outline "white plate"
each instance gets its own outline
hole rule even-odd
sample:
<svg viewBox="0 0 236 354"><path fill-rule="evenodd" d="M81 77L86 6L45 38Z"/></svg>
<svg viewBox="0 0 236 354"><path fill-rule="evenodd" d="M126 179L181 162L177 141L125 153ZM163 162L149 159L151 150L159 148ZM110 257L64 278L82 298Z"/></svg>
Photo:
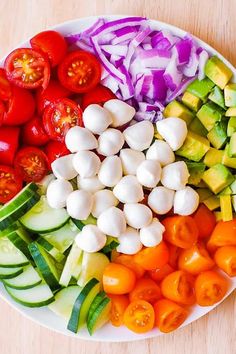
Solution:
<svg viewBox="0 0 236 354"><path fill-rule="evenodd" d="M123 327L117 328L110 325L105 326L90 337L86 329L82 330L77 334L74 334L66 329L67 324L64 320L57 316L47 308L32 309L20 305L12 300L5 290L2 284L0 286L0 297L21 313L32 320L50 329L68 336L72 336L76 338L98 341L117 342L121 342L138 340L164 335L159 330L155 329L148 333L139 335L136 334ZM58 31L64 35L71 33L76 33L86 28L94 22L97 17L88 17L86 18L78 19L55 26L52 28ZM200 318L217 306L217 305L209 307L203 307L197 306L193 307L191 314L182 326L185 326ZM186 32L174 26L150 19L150 26L154 29L167 29L178 36L183 37L186 33ZM217 54L231 69L234 73L234 82L236 77L236 69L219 53L207 44L196 38L197 42L211 54ZM236 278L231 280L231 286L225 298L236 288ZM129 16L99 16L111 20ZM28 42L24 42L17 47L28 46ZM3 64L4 58L0 62L0 66Z"/></svg>

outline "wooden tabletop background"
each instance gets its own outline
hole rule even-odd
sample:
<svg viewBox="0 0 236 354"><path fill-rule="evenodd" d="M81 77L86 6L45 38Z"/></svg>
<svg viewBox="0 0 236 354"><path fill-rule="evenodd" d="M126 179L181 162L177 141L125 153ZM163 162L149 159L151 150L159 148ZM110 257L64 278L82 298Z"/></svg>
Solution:
<svg viewBox="0 0 236 354"><path fill-rule="evenodd" d="M48 27L67 20L91 15L114 14L141 15L167 22L180 27L194 34L209 43L219 51L236 66L236 0L0 0L0 58L19 43L40 31ZM0 354L7 354L101 354L126 354L130 353L143 354L158 353L173 354L236 354L236 301L234 292L227 300L209 314L192 324L171 334L154 339L136 342L113 344L83 341L63 336L39 326L21 315L0 299Z"/></svg>

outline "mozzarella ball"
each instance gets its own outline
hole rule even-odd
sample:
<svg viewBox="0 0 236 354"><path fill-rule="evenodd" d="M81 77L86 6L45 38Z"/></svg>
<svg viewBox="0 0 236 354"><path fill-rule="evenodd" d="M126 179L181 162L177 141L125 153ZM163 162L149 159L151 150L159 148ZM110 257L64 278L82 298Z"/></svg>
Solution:
<svg viewBox="0 0 236 354"><path fill-rule="evenodd" d="M140 239L139 233L138 231L131 227L127 227L126 231L119 236L119 246L117 247L117 251L122 253L131 255L135 254L140 251L142 247L142 242L141 244Z"/></svg>
<svg viewBox="0 0 236 354"><path fill-rule="evenodd" d="M155 141L146 152L146 159L151 160L156 160L162 165L160 166L164 166L174 162L175 160L175 156L172 150L169 145L169 144L164 141L160 140L155 140Z"/></svg>
<svg viewBox="0 0 236 354"><path fill-rule="evenodd" d="M124 214L121 210L116 207L113 206L101 213L97 220L97 225L99 229L107 235L109 235L115 237L119 237L126 229L126 222Z"/></svg>
<svg viewBox="0 0 236 354"><path fill-rule="evenodd" d="M65 139L65 143L67 147L72 153L85 150L92 150L97 148L98 144L97 140L93 134L86 128L81 127L77 126L73 126L75 127L70 128L67 133Z"/></svg>
<svg viewBox="0 0 236 354"><path fill-rule="evenodd" d="M106 242L106 235L100 231L96 225L88 225L84 226L81 232L76 236L75 241L79 248L80 248L84 251L90 253L98 252L100 250L105 246Z"/></svg>
<svg viewBox="0 0 236 354"><path fill-rule="evenodd" d="M74 156L73 160L73 164L74 168L81 177L93 177L98 173L101 163L100 159L99 158L94 152L90 151L78 151Z"/></svg>
<svg viewBox="0 0 236 354"><path fill-rule="evenodd" d="M136 172L138 167L141 163L141 162L145 160L145 156L143 152L134 150L129 148L125 148L120 151L120 158L122 163L123 171L124 175L136 175Z"/></svg>
<svg viewBox="0 0 236 354"><path fill-rule="evenodd" d="M169 189L162 186L158 186L152 190L148 197L148 204L152 210L156 213L160 215L163 215L167 213L172 208L173 204L174 196L175 192L174 191Z"/></svg>
<svg viewBox="0 0 236 354"><path fill-rule="evenodd" d="M120 158L117 156L107 156L103 161L101 165L101 167L99 171L98 176L99 179L102 184L108 187L112 187L116 185L120 180L122 177L122 166Z"/></svg>
<svg viewBox="0 0 236 354"><path fill-rule="evenodd" d="M152 220L152 212L149 207L143 204L135 203L131 203L129 204L125 204L124 207L124 214L128 225L137 229L139 229L148 225Z"/></svg>
<svg viewBox="0 0 236 354"><path fill-rule="evenodd" d="M106 102L105 101L104 108L109 111L112 117L112 122L111 126L114 127L118 127L123 125L131 121L135 114L136 113L134 108L126 103L120 100L116 99L113 99Z"/></svg>
<svg viewBox="0 0 236 354"><path fill-rule="evenodd" d="M182 146L187 135L187 127L186 123L183 119L175 117L170 117L159 121L156 123L157 129L158 131L170 146L173 151L177 150Z"/></svg>
<svg viewBox="0 0 236 354"><path fill-rule="evenodd" d="M161 166L159 162L155 160L145 160L138 167L136 175L139 182L144 186L149 188L153 188L159 183L161 176Z"/></svg>
<svg viewBox="0 0 236 354"><path fill-rule="evenodd" d="M93 203L93 197L91 193L84 190L76 190L71 193L67 198L66 203L67 211L70 216L75 219L82 220L86 220L90 214L92 209Z"/></svg>
<svg viewBox="0 0 236 354"><path fill-rule="evenodd" d="M153 218L152 222L147 226L140 229L140 240L142 244L146 247L154 247L158 245L162 240L164 231L165 231L165 227L161 224L157 218Z"/></svg>
<svg viewBox="0 0 236 354"><path fill-rule="evenodd" d="M77 183L78 189L80 189L94 193L105 188L105 187L100 181L97 176L92 177L88 178L84 178L80 176L78 176L77 179Z"/></svg>
<svg viewBox="0 0 236 354"><path fill-rule="evenodd" d="M152 141L154 134L154 128L152 123L148 121L142 121L125 129L123 133L124 135L125 140L129 146L131 148L135 150L142 151L148 148L149 148L150 145Z"/></svg>
<svg viewBox="0 0 236 354"><path fill-rule="evenodd" d="M97 191L94 195L94 199L92 211L92 215L96 218L98 218L102 212L108 209L113 206L117 206L119 202L115 196L114 196L113 192L107 189L105 189L103 190Z"/></svg>
<svg viewBox="0 0 236 354"><path fill-rule="evenodd" d="M190 177L186 163L183 161L179 161L168 165L163 168L162 172L161 181L162 185L166 187L167 188L175 190L179 190L184 188L188 181L189 175Z"/></svg>
<svg viewBox="0 0 236 354"><path fill-rule="evenodd" d="M55 209L59 209L65 207L66 205L66 200L69 195L73 192L73 188L71 184L71 183L66 180L60 179L56 179L58 180L51 181L48 186L46 195L47 197L47 201L50 207Z"/></svg>
<svg viewBox="0 0 236 354"><path fill-rule="evenodd" d="M93 133L96 134L100 134L108 128L108 127L112 122L112 115L105 109L99 105L97 104L91 104L84 110L83 114L83 118L84 126L88 129Z"/></svg>
<svg viewBox="0 0 236 354"><path fill-rule="evenodd" d="M190 215L194 213L198 207L199 203L199 196L197 192L192 188L188 186L183 189L178 191L175 193L174 202L174 213L177 214L185 216L186 215Z"/></svg>
<svg viewBox="0 0 236 354"><path fill-rule="evenodd" d="M98 150L97 148L98 153L105 156L109 156L117 154L121 149L124 144L124 137L120 130L109 128L100 135L98 139Z"/></svg>
<svg viewBox="0 0 236 354"><path fill-rule="evenodd" d="M138 181L136 177L131 175L127 175L122 178L117 184L114 188L113 191L114 194L119 201L123 203L137 203L144 199L144 195L143 190L141 185Z"/></svg>
<svg viewBox="0 0 236 354"><path fill-rule="evenodd" d="M58 158L52 162L51 167L54 175L58 178L69 180L70 180L76 177L77 175L78 174L73 165L73 162L74 154L68 154L70 155L63 156Z"/></svg>

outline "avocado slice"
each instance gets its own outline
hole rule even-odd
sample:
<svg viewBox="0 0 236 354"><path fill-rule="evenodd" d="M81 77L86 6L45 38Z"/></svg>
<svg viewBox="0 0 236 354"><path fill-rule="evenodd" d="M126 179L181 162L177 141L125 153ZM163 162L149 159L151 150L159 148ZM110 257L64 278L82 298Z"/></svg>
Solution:
<svg viewBox="0 0 236 354"><path fill-rule="evenodd" d="M220 206L220 200L218 196L213 195L213 196L210 197L203 201L203 205L204 203L210 211L211 209L211 211L219 208Z"/></svg>
<svg viewBox="0 0 236 354"><path fill-rule="evenodd" d="M225 113L225 116L228 117L234 117L235 116L236 118L236 107L229 107Z"/></svg>
<svg viewBox="0 0 236 354"><path fill-rule="evenodd" d="M230 157L229 148L229 144L227 144L225 148L223 157L222 162L225 166L236 169L236 158L234 157Z"/></svg>
<svg viewBox="0 0 236 354"><path fill-rule="evenodd" d="M236 84L234 83L230 83L225 86L224 91L225 105L228 107L235 107L236 105Z"/></svg>
<svg viewBox="0 0 236 354"><path fill-rule="evenodd" d="M221 149L223 147L227 140L227 123L222 121L218 122L217 122L207 135L207 137L210 142L213 146L213 147L217 149Z"/></svg>
<svg viewBox="0 0 236 354"><path fill-rule="evenodd" d="M204 102L206 102L208 94L209 94L212 89L215 85L210 79L206 78L205 78L202 80L201 81L197 79L192 82L187 88L186 91L199 98Z"/></svg>
<svg viewBox="0 0 236 354"><path fill-rule="evenodd" d="M205 156L203 161L204 163L207 167L211 167L215 165L215 164L222 163L224 152L223 150L218 150L214 148L210 148L207 152Z"/></svg>
<svg viewBox="0 0 236 354"><path fill-rule="evenodd" d="M222 216L222 220L225 221L229 221L233 219L233 213L232 209L231 196L229 195L221 195L220 198L220 205Z"/></svg>
<svg viewBox="0 0 236 354"><path fill-rule="evenodd" d="M186 161L186 162L190 176L189 175L188 183L191 185L198 186L202 178L202 176L206 168L206 166L204 163L200 162L198 162Z"/></svg>
<svg viewBox="0 0 236 354"><path fill-rule="evenodd" d="M228 122L227 130L227 134L230 138L232 136L235 131L236 133L236 117L231 117Z"/></svg>
<svg viewBox="0 0 236 354"><path fill-rule="evenodd" d="M222 109L214 103L213 102L209 102L205 104L204 104L197 113L197 116L206 129L209 131L213 128L216 122L221 120L223 115L223 109Z"/></svg>
<svg viewBox="0 0 236 354"><path fill-rule="evenodd" d="M206 153L210 148L210 144L208 140L205 138L190 131L189 131L182 147L176 151L176 155L181 156L193 161L197 162L201 160Z"/></svg>
<svg viewBox="0 0 236 354"><path fill-rule="evenodd" d="M211 101L215 103L219 106L224 109L226 109L224 97L224 94L222 90L217 86L215 86L212 91L208 97Z"/></svg>
<svg viewBox="0 0 236 354"><path fill-rule="evenodd" d="M214 194L218 194L220 192L234 181L234 176L233 176L228 168L222 164L216 164L204 172L202 178L203 180Z"/></svg>
<svg viewBox="0 0 236 354"><path fill-rule="evenodd" d="M224 195L231 195L232 193L231 187L230 187L232 184L231 185L222 190L219 194L219 196Z"/></svg>
<svg viewBox="0 0 236 354"><path fill-rule="evenodd" d="M229 68L227 66L221 59L216 56L212 56L207 62L204 69L206 76L222 89L223 89L230 80L232 78L233 74L232 70Z"/></svg>
<svg viewBox="0 0 236 354"><path fill-rule="evenodd" d="M199 188L195 191L198 193L199 197L199 201L200 203L212 196L214 194L207 188Z"/></svg>
<svg viewBox="0 0 236 354"><path fill-rule="evenodd" d="M190 124L189 126L189 130L195 133L204 137L206 137L208 132L197 117L194 117L194 118Z"/></svg>
<svg viewBox="0 0 236 354"><path fill-rule="evenodd" d="M164 110L163 113L166 118L171 117L177 117L183 119L186 123L188 126L192 120L194 116L192 112L185 106L181 103L175 100L174 100L167 105Z"/></svg>
<svg viewBox="0 0 236 354"><path fill-rule="evenodd" d="M203 103L201 99L198 97L187 91L183 94L182 101L187 107L196 112L198 111Z"/></svg>
<svg viewBox="0 0 236 354"><path fill-rule="evenodd" d="M229 156L235 158L236 156L236 132L234 132L231 137L230 139L229 148Z"/></svg>

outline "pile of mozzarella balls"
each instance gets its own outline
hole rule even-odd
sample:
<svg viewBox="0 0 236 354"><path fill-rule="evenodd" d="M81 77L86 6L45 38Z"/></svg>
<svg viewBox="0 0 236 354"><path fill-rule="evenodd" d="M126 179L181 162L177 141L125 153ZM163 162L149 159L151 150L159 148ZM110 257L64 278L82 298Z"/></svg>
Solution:
<svg viewBox="0 0 236 354"><path fill-rule="evenodd" d="M132 120L135 114L135 109L122 101L113 99L105 103L103 107L96 104L92 104L86 108L83 114L84 127L75 126L68 131L65 139L66 145L71 154L59 158L52 163L52 170L56 180L51 181L47 189L47 202L53 208L61 208L66 207L68 213L73 219L86 220L91 213L97 220L97 225L86 225L76 237L76 242L81 249L88 252L96 252L103 248L106 242L106 235L117 237L119 242L118 251L125 254L136 254L143 246L154 247L162 241L164 227L153 214L165 215L174 207L174 213L181 215L190 215L197 209L199 202L198 193L187 185L189 174L185 161L175 161L174 151L181 147L187 135L187 126L183 120L175 117L162 120L156 123L158 132L165 140L154 140L154 125L148 121L136 122ZM77 190L73 190L71 181L77 177ZM145 194L148 194L147 205L142 204ZM128 123L130 125L122 132L118 129ZM99 155L105 157L101 163Z"/></svg>

